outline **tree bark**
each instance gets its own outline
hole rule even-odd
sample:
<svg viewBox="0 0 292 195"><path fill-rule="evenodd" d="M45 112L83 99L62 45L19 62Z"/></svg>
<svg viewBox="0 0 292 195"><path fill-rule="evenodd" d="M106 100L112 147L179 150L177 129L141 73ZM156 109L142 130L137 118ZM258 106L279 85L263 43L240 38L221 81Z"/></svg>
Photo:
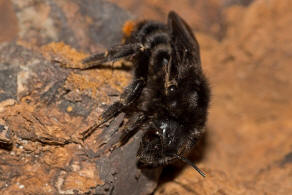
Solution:
<svg viewBox="0 0 292 195"><path fill-rule="evenodd" d="M80 138L80 133L92 125L105 108L114 101L131 78L131 72L119 69L98 69L82 71L64 68L56 61L60 61L66 66L75 66L86 55L118 43L121 39L122 35L121 31L123 23L131 17L128 13L114 5L100 0L77 0L67 1L63 0L27 1L12 0L12 4L18 20L19 29L17 41L0 44L0 194L6 194L25 193L36 194L149 194L155 189L161 169L140 170L136 165L136 153L140 143L141 131L122 147L116 147L121 133L124 117L123 112L102 128L97 129L90 137L83 142Z"/></svg>

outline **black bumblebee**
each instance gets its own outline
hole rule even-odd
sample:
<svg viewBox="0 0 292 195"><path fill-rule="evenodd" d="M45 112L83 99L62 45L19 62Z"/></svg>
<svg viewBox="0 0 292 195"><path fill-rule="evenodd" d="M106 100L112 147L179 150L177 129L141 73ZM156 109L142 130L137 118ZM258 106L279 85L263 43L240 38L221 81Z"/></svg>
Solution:
<svg viewBox="0 0 292 195"><path fill-rule="evenodd" d="M121 112L125 112L129 118L120 140L123 145L138 131L141 130L145 132L142 138L137 155L138 165L145 167L153 167L162 166L168 164L172 161L178 159L183 161L194 167L201 175L205 175L194 164L184 157L193 147L198 141L204 131L207 115L210 93L207 80L202 72L198 42L194 36L191 29L182 18L172 11L168 15L168 19L167 24L154 21L144 21L137 24L130 35L123 44L115 46L103 53L98 53L83 60L84 68L90 68L106 62L112 62L124 58L131 61L134 66L134 77L131 83L124 91L121 95L119 101L113 103L107 110L103 112L97 123L82 133L84 139L87 137L98 127L114 117Z"/></svg>

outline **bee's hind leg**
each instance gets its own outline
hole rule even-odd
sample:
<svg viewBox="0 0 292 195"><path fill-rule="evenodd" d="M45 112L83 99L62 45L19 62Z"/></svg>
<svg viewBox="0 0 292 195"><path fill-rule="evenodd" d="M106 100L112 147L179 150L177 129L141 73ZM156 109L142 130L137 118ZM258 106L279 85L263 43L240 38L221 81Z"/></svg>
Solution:
<svg viewBox="0 0 292 195"><path fill-rule="evenodd" d="M109 62L113 62L123 58L129 57L134 55L139 52L143 51L143 45L138 43L129 43L131 44L117 45L102 53L99 53L95 54L83 59L82 62L83 66L82 69L86 69L93 68L105 63Z"/></svg>
<svg viewBox="0 0 292 195"><path fill-rule="evenodd" d="M98 63L110 61L123 57L133 55L135 54L135 58L134 62L135 68L133 81L128 85L120 96L120 100L115 102L105 110L99 118L98 122L85 131L81 133L83 140L92 134L95 130L97 128L106 122L111 119L126 108L132 105L140 96L143 90L146 85L148 72L148 64L149 60L147 56L145 57L138 47L140 47L140 44L128 44L129 48L124 49L123 51L119 51L117 48L110 51L105 57L101 57L97 55L95 57L84 59L85 63L94 64L93 62ZM123 45L119 47L123 47L127 45Z"/></svg>

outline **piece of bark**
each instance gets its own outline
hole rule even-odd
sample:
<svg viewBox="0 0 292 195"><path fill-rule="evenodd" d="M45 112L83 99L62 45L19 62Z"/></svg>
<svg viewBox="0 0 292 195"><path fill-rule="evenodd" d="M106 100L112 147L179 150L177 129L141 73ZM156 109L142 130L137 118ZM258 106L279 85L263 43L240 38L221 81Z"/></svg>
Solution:
<svg viewBox="0 0 292 195"><path fill-rule="evenodd" d="M13 194L18 193L31 194L150 194L155 189L161 169L140 170L136 167L136 153L138 149L142 132L137 133L124 147L117 147L118 140L121 133L124 116L123 112L107 124L105 128L100 128L83 143L80 137L80 133L92 125L105 108L119 97L107 96L113 94L119 94L131 78L131 73L123 70L98 69L82 71L63 68L54 59L61 60L65 63L74 63L87 55L72 48L77 48L87 52L118 43L122 35L121 30L124 21L130 18L129 14L112 4L102 1L82 0L66 1L48 0L44 1L12 1L19 24L18 41L0 44L0 148L0 194ZM63 41L69 45L62 43L52 43L52 41Z"/></svg>

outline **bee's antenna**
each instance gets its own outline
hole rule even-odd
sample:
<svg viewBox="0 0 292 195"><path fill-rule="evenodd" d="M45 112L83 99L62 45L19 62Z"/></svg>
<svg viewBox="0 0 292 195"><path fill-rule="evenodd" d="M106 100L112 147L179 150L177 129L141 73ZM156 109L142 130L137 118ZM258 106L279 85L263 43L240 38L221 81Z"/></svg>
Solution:
<svg viewBox="0 0 292 195"><path fill-rule="evenodd" d="M193 163L189 160L185 158L184 157L177 154L175 154L175 157L187 164L193 167L198 173L204 177L206 177L206 174L201 170Z"/></svg>

